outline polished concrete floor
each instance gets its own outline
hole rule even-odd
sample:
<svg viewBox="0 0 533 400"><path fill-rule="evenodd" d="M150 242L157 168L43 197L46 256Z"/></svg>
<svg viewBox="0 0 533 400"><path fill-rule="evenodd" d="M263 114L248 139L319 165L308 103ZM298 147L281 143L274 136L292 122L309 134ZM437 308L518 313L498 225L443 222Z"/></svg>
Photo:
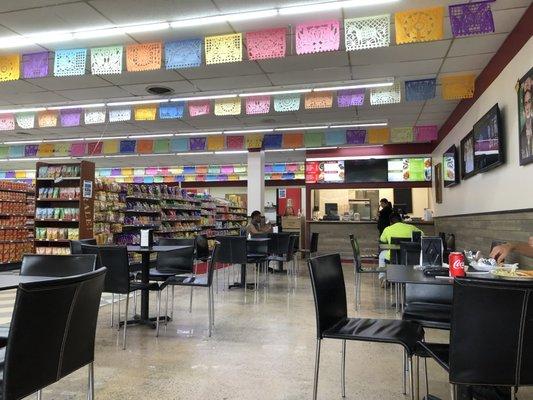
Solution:
<svg viewBox="0 0 533 400"><path fill-rule="evenodd" d="M136 326L128 328L127 349L123 352L117 329L109 327L111 306L107 305L101 308L98 326L95 369L97 399L236 399L291 399L311 399L315 344L315 322L314 307L309 278L303 264L294 289L288 290L287 277L279 274L271 275L269 290L249 291L223 289L222 273L219 274L219 288L216 298L215 330L211 339L207 335L207 299L205 290L195 289L192 315L188 311L189 289L176 290L174 318L156 339L154 331L147 327ZM401 377L402 351L398 346L353 342L347 344L347 399L374 400L403 399ZM389 306L384 304L383 290L372 277L364 277L362 309L357 315L353 309L353 274L351 266L345 265L349 305L352 315L393 318L397 317ZM340 341L323 341L319 389L319 399L340 399ZM81 399L85 397L86 370L75 373L44 391L43 399ZM430 391L443 399L449 399L447 376L438 366L429 362ZM427 332L430 339L447 340L444 332Z"/></svg>

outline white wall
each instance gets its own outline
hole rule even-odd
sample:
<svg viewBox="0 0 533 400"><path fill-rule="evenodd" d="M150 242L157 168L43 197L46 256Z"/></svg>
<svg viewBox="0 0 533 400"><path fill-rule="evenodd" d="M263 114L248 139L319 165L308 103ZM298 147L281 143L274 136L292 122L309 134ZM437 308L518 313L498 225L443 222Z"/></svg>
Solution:
<svg viewBox="0 0 533 400"><path fill-rule="evenodd" d="M436 216L443 216L460 214L522 209L533 207L533 163L526 166L519 166L519 150L517 96L515 89L516 81L527 73L533 64L533 37L526 44L480 97L432 154L434 165L441 161L442 154L454 143L459 149L460 141L472 128L475 122L487 112L494 104L498 103L502 114L505 137L505 150L506 164L495 169L475 176L463 181L455 187L443 189L443 204L434 204Z"/></svg>

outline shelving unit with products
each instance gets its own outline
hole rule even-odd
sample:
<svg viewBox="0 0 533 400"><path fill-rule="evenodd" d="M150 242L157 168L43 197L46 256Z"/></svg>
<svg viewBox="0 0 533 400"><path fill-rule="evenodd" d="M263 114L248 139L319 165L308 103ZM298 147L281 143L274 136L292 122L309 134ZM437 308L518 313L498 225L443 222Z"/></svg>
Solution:
<svg viewBox="0 0 533 400"><path fill-rule="evenodd" d="M36 197L35 204L35 253L40 254L69 254L69 241L94 237L94 177L95 171L93 162L82 161L78 163L53 164L38 162L36 167L37 171L35 193Z"/></svg>
<svg viewBox="0 0 533 400"><path fill-rule="evenodd" d="M98 245L103 245L114 244L114 235L122 232L124 223L126 204L125 197L122 193L122 186L114 181L105 179L96 179L96 186L94 208L94 236Z"/></svg>
<svg viewBox="0 0 533 400"><path fill-rule="evenodd" d="M31 231L31 219L28 213L32 206L28 202L28 196L33 193L31 186L23 183L4 181L0 181L0 269L9 269L10 266L21 261L23 254L33 252L33 245Z"/></svg>
<svg viewBox="0 0 533 400"><path fill-rule="evenodd" d="M216 209L215 227L212 229L215 231L213 236L232 235L238 235L241 229L246 226L248 221L246 209L240 206L236 205L227 204L220 202L218 203Z"/></svg>

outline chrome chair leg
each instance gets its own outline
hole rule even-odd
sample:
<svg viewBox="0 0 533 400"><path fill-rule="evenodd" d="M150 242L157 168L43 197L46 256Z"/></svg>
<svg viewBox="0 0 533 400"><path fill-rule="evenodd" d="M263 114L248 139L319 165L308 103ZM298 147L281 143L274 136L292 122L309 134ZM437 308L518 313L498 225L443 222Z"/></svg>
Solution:
<svg viewBox="0 0 533 400"><path fill-rule="evenodd" d="M212 285L209 289L211 293L211 309L212 325L214 328L215 324L215 315L214 298L214 293Z"/></svg>
<svg viewBox="0 0 533 400"><path fill-rule="evenodd" d="M315 370L314 376L313 395L313 400L316 400L317 398L318 381L319 375L320 352L321 348L321 339L317 339L316 346Z"/></svg>
<svg viewBox="0 0 533 400"><path fill-rule="evenodd" d="M118 294L118 323L117 330L121 331L120 330L120 324L121 308L121 296L122 295Z"/></svg>
<svg viewBox="0 0 533 400"><path fill-rule="evenodd" d="M410 388L410 392L411 400L413 400L415 399L414 380L414 376L413 361L412 356L409 356L408 358L409 376Z"/></svg>
<svg viewBox="0 0 533 400"><path fill-rule="evenodd" d="M158 290L157 293L157 308L156 327L156 337L160 336L159 335L160 316L161 304L161 290Z"/></svg>
<svg viewBox="0 0 533 400"><path fill-rule="evenodd" d="M87 399L90 400L94 400L94 363L92 362L88 364L88 388Z"/></svg>
<svg viewBox="0 0 533 400"><path fill-rule="evenodd" d="M129 298L129 294L126 295L125 312L124 326L123 335L123 350L127 349L126 348L126 334L127 328L128 314Z"/></svg>
<svg viewBox="0 0 533 400"><path fill-rule="evenodd" d="M345 374L346 356L346 340L342 340L342 346L341 367L341 394L344 399L346 396L346 378Z"/></svg>
<svg viewBox="0 0 533 400"><path fill-rule="evenodd" d="M403 358L403 394L406 395L407 393L407 356L405 351L404 349Z"/></svg>
<svg viewBox="0 0 533 400"><path fill-rule="evenodd" d="M139 291L135 291L134 294L134 299L133 297L134 303L134 307L133 305L134 310L133 311L133 315L136 315L137 313L137 302L138 294L137 292Z"/></svg>
<svg viewBox="0 0 533 400"><path fill-rule="evenodd" d="M171 303L170 318L173 319L174 307L175 289L174 285L171 285Z"/></svg>
<svg viewBox="0 0 533 400"><path fill-rule="evenodd" d="M208 336L211 337L212 331L212 297L211 288L208 288L208 332Z"/></svg>
<svg viewBox="0 0 533 400"><path fill-rule="evenodd" d="M190 291L190 300L189 309L189 313L192 313L193 295L193 288L195 287L191 286Z"/></svg>
<svg viewBox="0 0 533 400"><path fill-rule="evenodd" d="M428 374L427 361L427 357L424 357L424 365L425 377L426 395L426 399L430 398L429 397L429 389Z"/></svg>
<svg viewBox="0 0 533 400"><path fill-rule="evenodd" d="M165 304L165 311L164 313L165 317L168 316L169 297L169 288L168 285L166 289ZM168 318L165 318L165 326L169 325L168 324Z"/></svg>
<svg viewBox="0 0 533 400"><path fill-rule="evenodd" d="M37 400L42 400L42 390L38 390L40 391L37 391Z"/></svg>
<svg viewBox="0 0 533 400"><path fill-rule="evenodd" d="M114 307L115 295L116 294L112 293L111 316L111 327L115 326L114 325Z"/></svg>
<svg viewBox="0 0 533 400"><path fill-rule="evenodd" d="M416 365L415 383L416 397L417 400L420 399L420 357L416 356L414 361Z"/></svg>
<svg viewBox="0 0 533 400"><path fill-rule="evenodd" d="M456 386L454 384L450 384L451 398L451 400L456 400L457 398Z"/></svg>

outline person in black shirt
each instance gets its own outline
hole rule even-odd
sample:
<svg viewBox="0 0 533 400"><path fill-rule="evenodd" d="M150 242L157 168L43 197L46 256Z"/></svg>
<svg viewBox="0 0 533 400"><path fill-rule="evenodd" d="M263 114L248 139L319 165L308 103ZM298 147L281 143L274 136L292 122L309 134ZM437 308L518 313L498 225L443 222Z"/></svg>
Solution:
<svg viewBox="0 0 533 400"><path fill-rule="evenodd" d="M381 235L384 229L390 225L390 216L393 210L392 209L392 204L385 198L381 198L380 203L381 209L378 214L378 219L377 226L379 231L379 235Z"/></svg>

